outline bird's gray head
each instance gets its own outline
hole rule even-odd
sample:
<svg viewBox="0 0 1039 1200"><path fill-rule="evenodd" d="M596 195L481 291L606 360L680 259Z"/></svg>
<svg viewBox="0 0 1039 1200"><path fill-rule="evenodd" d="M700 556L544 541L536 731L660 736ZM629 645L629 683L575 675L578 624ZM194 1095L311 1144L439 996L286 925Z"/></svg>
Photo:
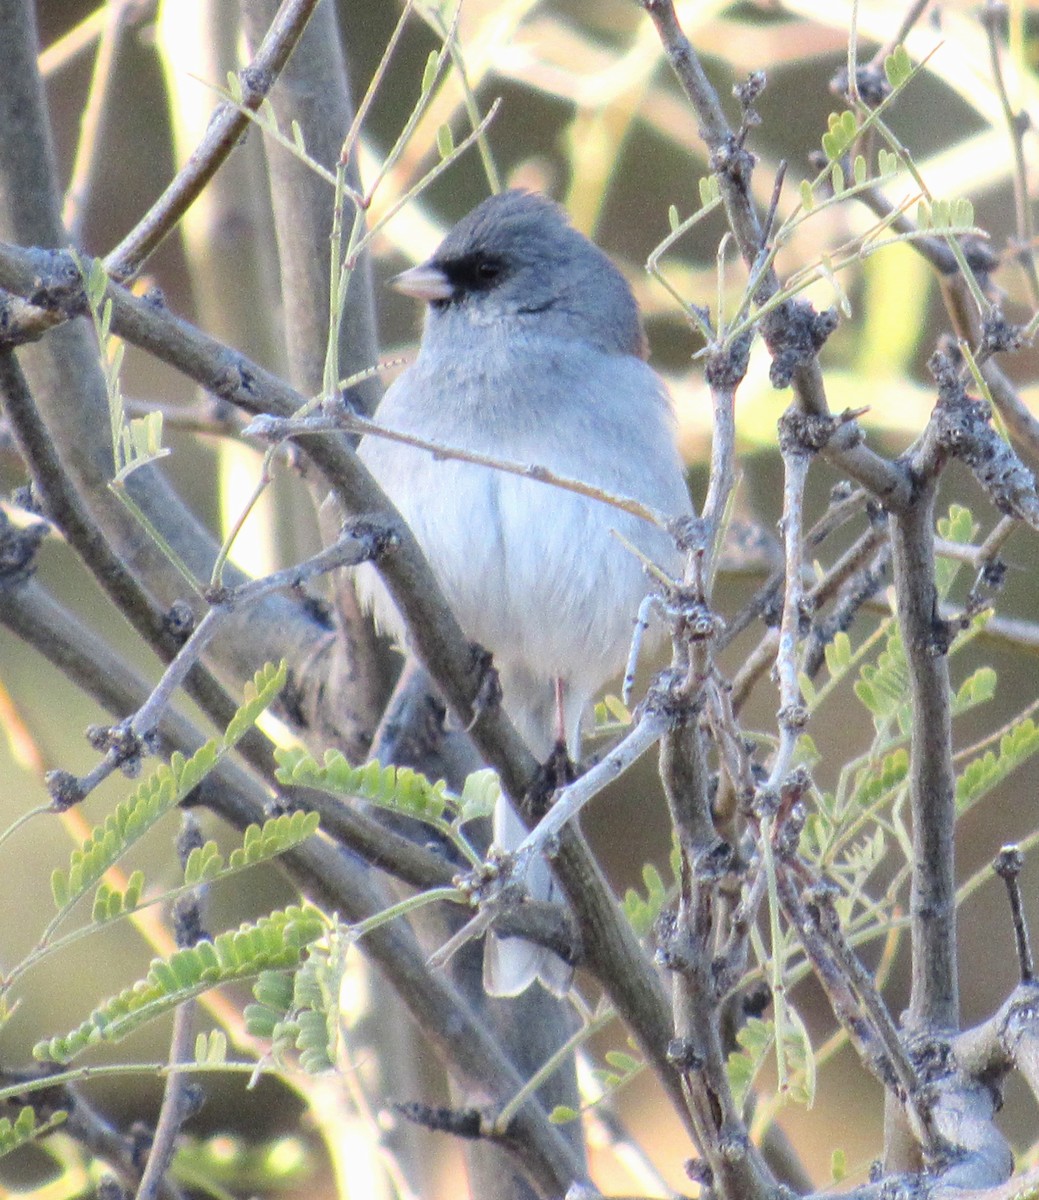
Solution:
<svg viewBox="0 0 1039 1200"><path fill-rule="evenodd" d="M608 352L644 356L645 342L638 308L626 280L603 252L569 224L561 207L539 195L511 190L484 200L455 226L429 260L393 280L398 290L429 302L426 337L435 336L444 326L458 333L459 323L580 340Z"/></svg>

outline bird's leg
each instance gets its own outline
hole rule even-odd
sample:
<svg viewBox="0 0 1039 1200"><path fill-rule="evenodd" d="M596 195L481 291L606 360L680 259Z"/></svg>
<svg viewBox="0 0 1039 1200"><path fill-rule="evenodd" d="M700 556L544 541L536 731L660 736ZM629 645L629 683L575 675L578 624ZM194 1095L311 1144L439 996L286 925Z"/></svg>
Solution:
<svg viewBox="0 0 1039 1200"><path fill-rule="evenodd" d="M565 748L567 745L564 708L564 682L562 678L557 676L554 681L556 713L556 745Z"/></svg>

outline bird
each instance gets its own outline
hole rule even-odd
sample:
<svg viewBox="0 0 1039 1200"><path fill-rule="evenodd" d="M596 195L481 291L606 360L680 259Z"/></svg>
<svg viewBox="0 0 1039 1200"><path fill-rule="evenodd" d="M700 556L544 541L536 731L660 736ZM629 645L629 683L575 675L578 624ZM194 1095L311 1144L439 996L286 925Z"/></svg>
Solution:
<svg viewBox="0 0 1039 1200"><path fill-rule="evenodd" d="M570 223L562 207L538 193L510 189L483 200L453 227L430 258L393 279L395 289L427 304L417 357L387 389L374 415L378 425L456 449L540 467L611 493L640 501L671 518L690 515L691 505L668 390L646 360L647 346L640 312L629 283L608 256ZM490 651L499 676L504 708L538 759L552 755L562 728L571 759L578 761L582 720L608 681L624 668L640 604L651 589L643 564L613 531L668 573L680 569L678 551L665 529L601 501L534 480L368 434L359 442L358 455L409 524L466 636ZM500 939L490 933L484 954L484 987L494 996L516 996L538 979L554 993L566 993L572 971L548 950L516 938ZM371 565L357 572L358 593L379 627L406 648L408 631ZM515 849L527 830L504 799L495 811L494 840L501 849ZM554 886L548 865L541 860L527 872L528 892L539 898L552 897Z"/></svg>

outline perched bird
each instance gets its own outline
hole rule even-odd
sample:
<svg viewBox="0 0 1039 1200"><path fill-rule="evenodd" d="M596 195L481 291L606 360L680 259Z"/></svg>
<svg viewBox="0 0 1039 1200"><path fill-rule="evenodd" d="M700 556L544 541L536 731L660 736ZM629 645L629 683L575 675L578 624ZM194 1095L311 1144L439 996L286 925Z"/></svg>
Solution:
<svg viewBox="0 0 1039 1200"><path fill-rule="evenodd" d="M675 437L670 402L662 382L646 362L642 321L629 284L603 252L569 224L561 207L535 194L511 190L483 201L454 227L430 259L394 279L395 288L428 304L418 357L387 390L375 416L380 424L455 448L539 466L679 517L691 507ZM676 568L676 550L665 532L612 506L545 483L466 463L369 435L358 453L410 525L466 635L492 652L507 712L536 755L546 759L556 742L561 717L571 755L576 758L582 717L592 700L625 663L637 610L650 588L642 566L611 529L666 569ZM494 995L516 995L538 976L554 991L565 991L570 976L558 958L528 942L488 937L484 985ZM371 567L359 572L358 589L381 627L405 645L406 629ZM495 819L495 841L514 849L526 830L504 801ZM526 879L533 894L545 897L552 888L548 865L539 864Z"/></svg>

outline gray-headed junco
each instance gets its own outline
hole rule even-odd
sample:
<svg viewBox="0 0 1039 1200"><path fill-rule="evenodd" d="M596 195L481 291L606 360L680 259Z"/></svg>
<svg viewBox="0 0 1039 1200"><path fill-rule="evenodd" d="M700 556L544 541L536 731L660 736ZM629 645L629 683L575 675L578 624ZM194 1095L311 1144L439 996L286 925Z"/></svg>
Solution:
<svg viewBox="0 0 1039 1200"><path fill-rule="evenodd" d="M690 501L675 441L671 404L660 379L644 360L645 344L640 315L629 285L605 254L570 225L559 206L535 194L509 191L485 200L455 226L431 258L393 281L398 290L428 302L426 321L416 361L388 388L375 417L380 424L460 449L539 466L676 516L690 513ZM676 549L663 531L610 505L530 479L434 455L375 436L361 442L359 454L410 525L467 636L491 651L500 676L506 710L537 756L547 758L557 737L557 681L561 681L562 713L571 753L576 756L582 715L607 681L624 667L636 613L650 586L638 560L610 532L614 530L667 570L676 568ZM493 995L515 995L538 976L554 990L566 989L568 973L554 956L526 942L490 938L485 959L485 985ZM381 627L406 644L406 629L373 570L365 567L358 575L359 591ZM526 831L504 804L494 823L497 844L513 849ZM552 876L543 864L527 875L532 894L549 895Z"/></svg>

